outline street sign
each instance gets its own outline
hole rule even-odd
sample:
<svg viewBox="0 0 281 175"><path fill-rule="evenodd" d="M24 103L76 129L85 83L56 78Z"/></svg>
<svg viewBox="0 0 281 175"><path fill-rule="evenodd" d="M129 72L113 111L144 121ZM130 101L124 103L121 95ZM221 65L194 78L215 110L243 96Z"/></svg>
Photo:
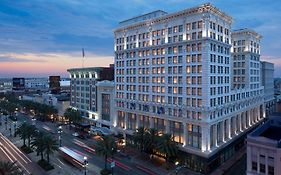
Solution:
<svg viewBox="0 0 281 175"><path fill-rule="evenodd" d="M113 162L115 161L111 162L111 168L114 168L115 166L115 162Z"/></svg>

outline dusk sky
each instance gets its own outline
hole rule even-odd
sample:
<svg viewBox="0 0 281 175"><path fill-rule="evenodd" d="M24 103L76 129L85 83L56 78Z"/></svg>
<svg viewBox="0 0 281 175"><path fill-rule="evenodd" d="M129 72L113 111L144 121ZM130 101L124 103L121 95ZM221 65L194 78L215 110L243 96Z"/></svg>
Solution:
<svg viewBox="0 0 281 175"><path fill-rule="evenodd" d="M200 5L207 2L211 3L234 18L232 29L247 28L253 29L263 36L261 47L261 60L263 60L275 63L275 77L281 77L281 1L277 0L229 0L225 1L221 0L213 1L187 0L77 0L19 0L15 1L7 0L0 0L0 78L17 76L26 77L42 77L50 75L54 75L69 76L65 69L82 66L82 56L81 49L85 48L85 67L106 66L113 62L114 57L113 42L113 30L118 26L118 22L139 15L160 9L169 13Z"/></svg>

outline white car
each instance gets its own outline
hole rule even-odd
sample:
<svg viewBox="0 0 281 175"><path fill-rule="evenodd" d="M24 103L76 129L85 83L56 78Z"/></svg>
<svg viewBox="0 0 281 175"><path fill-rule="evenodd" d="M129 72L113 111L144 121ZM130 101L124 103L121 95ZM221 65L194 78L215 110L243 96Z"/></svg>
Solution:
<svg viewBox="0 0 281 175"><path fill-rule="evenodd" d="M75 131L72 135L76 137L78 137L80 135L76 132Z"/></svg>

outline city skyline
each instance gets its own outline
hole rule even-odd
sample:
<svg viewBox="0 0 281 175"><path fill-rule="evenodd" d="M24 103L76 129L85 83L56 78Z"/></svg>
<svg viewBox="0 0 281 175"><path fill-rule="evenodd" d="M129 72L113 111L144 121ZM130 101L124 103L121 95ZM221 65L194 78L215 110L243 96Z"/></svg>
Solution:
<svg viewBox="0 0 281 175"><path fill-rule="evenodd" d="M200 5L207 1L170 1L166 2L154 1L153 2L136 0L132 1L121 1L108 3L104 2L90 1L71 1L54 1L50 2L46 5L44 1L14 2L5 1L1 2L0 11L0 17L1 25L0 30L2 34L0 49L0 78L4 77L23 76L23 77L46 76L56 74L64 76L68 76L66 69L76 67L82 67L82 48L85 48L85 58L84 63L85 67L106 66L114 61L114 51L113 47L114 43L113 29L117 27L119 22L128 18L156 10L163 10L169 13ZM234 18L232 29L249 28L253 29L262 35L261 60L275 63L275 77L279 77L280 73L281 62L277 59L281 57L279 50L281 43L281 39L277 32L280 27L281 14L278 13L280 6L280 2L252 1L243 2L227 1L229 2L209 1L214 5Z"/></svg>

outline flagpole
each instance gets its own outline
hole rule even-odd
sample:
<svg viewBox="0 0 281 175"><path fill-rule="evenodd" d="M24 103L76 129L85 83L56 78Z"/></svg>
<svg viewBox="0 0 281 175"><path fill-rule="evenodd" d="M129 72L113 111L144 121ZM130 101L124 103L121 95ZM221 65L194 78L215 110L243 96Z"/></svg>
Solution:
<svg viewBox="0 0 281 175"><path fill-rule="evenodd" d="M84 59L85 55L84 48L82 48L82 68L84 68Z"/></svg>

